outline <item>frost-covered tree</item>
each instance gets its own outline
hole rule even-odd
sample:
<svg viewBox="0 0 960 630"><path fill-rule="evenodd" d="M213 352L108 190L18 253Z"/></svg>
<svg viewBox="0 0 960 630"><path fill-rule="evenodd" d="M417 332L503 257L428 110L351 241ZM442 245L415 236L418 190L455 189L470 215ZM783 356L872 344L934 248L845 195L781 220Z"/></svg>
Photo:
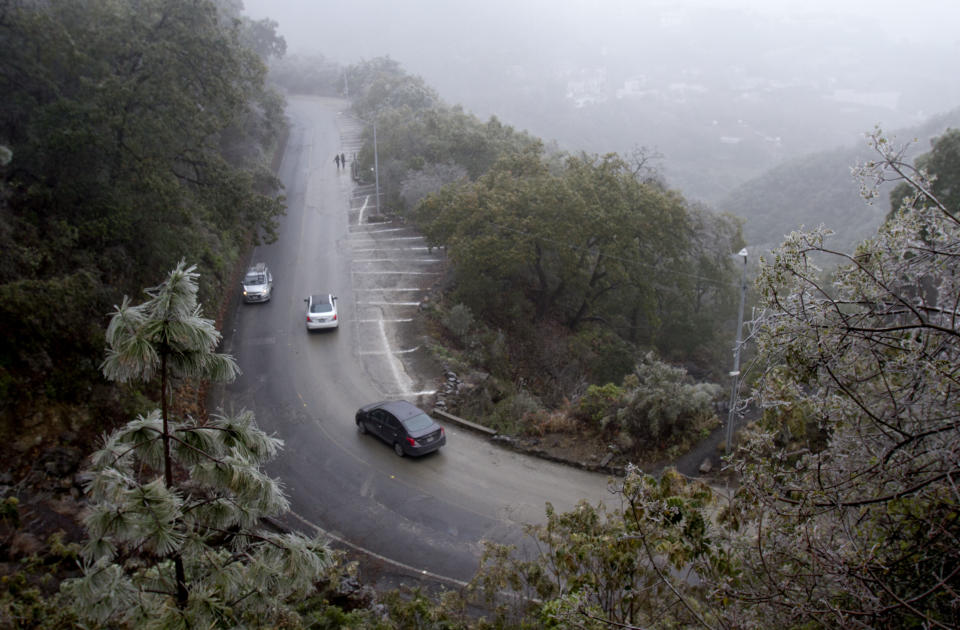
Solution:
<svg viewBox="0 0 960 630"><path fill-rule="evenodd" d="M904 151L876 132L870 138L879 158L860 167L868 199L875 183L899 178L913 190L904 200L911 208L897 214L851 254L830 249L825 231L791 235L760 273L762 315L756 320L756 337L765 368L756 394L766 417L738 455L743 484L732 517L741 528L731 544L739 562L737 581L724 583L723 590L756 625L820 624L841 627L956 627L960 622L960 489L960 224L956 210L939 199L926 175L903 161ZM837 272L825 277L812 261L827 258L840 262Z"/></svg>
<svg viewBox="0 0 960 630"><path fill-rule="evenodd" d="M114 312L107 331L107 356L101 367L106 377L117 382L160 380L161 408L140 416L105 437L101 448L92 455L87 491L90 505L84 520L89 537L83 549L83 576L63 583L62 590L80 618L98 625L148 627L272 626L296 616L287 603L308 594L326 566L330 555L324 542L268 528L263 519L284 513L289 507L279 483L262 472L261 466L276 455L283 443L258 429L250 412L214 416L208 420L176 417L171 410L171 382L180 378L230 381L239 371L232 357L214 351L221 338L212 321L202 317L197 298L197 272L181 262L161 285L147 290L148 300L133 306L127 298Z"/></svg>

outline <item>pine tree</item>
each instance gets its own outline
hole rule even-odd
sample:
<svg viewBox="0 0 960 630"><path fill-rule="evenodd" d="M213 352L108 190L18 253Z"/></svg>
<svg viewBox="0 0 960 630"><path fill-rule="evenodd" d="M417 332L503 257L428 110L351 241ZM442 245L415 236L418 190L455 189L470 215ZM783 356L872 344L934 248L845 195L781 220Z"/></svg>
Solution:
<svg viewBox="0 0 960 630"><path fill-rule="evenodd" d="M149 299L135 306L126 297L113 314L107 332L107 357L100 368L108 379L121 382L160 380L160 408L135 419L105 437L101 448L92 455L87 492L91 504L84 521L89 537L83 549L83 577L65 581L62 590L80 618L98 625L142 627L175 627L266 626L292 621L297 616L287 604L308 594L331 559L326 543L296 534L278 533L265 526L263 519L283 514L289 507L279 483L260 470L282 448L282 442L258 429L251 412L212 416L208 421L174 417L171 408L171 381L184 378L229 382L240 372L232 356L213 352L221 339L211 320L203 318L197 299L197 272L182 261L162 284L146 291Z"/></svg>

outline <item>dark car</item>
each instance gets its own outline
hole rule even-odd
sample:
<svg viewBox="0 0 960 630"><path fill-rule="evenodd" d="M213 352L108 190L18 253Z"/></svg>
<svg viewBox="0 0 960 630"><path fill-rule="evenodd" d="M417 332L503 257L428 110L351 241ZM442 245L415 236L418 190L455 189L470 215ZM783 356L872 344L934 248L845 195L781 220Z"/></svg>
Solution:
<svg viewBox="0 0 960 630"><path fill-rule="evenodd" d="M422 410L410 403L402 400L380 402L361 407L356 414L356 423L360 433L371 433L391 445L398 456L410 455L415 456L422 455L439 449L446 441L444 429Z"/></svg>

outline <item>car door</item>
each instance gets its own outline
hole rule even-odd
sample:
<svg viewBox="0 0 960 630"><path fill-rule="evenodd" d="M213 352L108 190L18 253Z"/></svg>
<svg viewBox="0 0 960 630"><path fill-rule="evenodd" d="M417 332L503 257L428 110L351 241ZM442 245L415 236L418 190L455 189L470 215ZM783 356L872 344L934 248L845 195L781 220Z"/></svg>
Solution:
<svg viewBox="0 0 960 630"><path fill-rule="evenodd" d="M384 412L383 434L382 438L391 445L401 441L403 432L401 423L391 414L387 412Z"/></svg>
<svg viewBox="0 0 960 630"><path fill-rule="evenodd" d="M368 427L379 439L388 440L384 433L384 420L387 415L386 412L380 409L376 409L370 412L369 417L371 420L371 425Z"/></svg>

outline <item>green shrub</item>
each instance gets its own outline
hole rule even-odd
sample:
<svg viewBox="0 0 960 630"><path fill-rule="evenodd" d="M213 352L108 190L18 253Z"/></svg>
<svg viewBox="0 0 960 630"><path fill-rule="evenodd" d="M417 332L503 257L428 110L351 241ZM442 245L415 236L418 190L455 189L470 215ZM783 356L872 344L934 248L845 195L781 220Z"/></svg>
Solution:
<svg viewBox="0 0 960 630"><path fill-rule="evenodd" d="M580 399L577 410L579 416L598 425L602 424L605 418L614 413L620 404L624 394L624 389L612 383L608 383L602 386L590 385L585 395Z"/></svg>
<svg viewBox="0 0 960 630"><path fill-rule="evenodd" d="M474 323L474 317L469 307L459 302L449 310L442 318L442 323L459 341L463 342L472 327Z"/></svg>
<svg viewBox="0 0 960 630"><path fill-rule="evenodd" d="M543 409L539 400L527 391L519 391L505 398L496 404L490 419L491 426L504 434L517 434L523 432L525 428L525 420Z"/></svg>

